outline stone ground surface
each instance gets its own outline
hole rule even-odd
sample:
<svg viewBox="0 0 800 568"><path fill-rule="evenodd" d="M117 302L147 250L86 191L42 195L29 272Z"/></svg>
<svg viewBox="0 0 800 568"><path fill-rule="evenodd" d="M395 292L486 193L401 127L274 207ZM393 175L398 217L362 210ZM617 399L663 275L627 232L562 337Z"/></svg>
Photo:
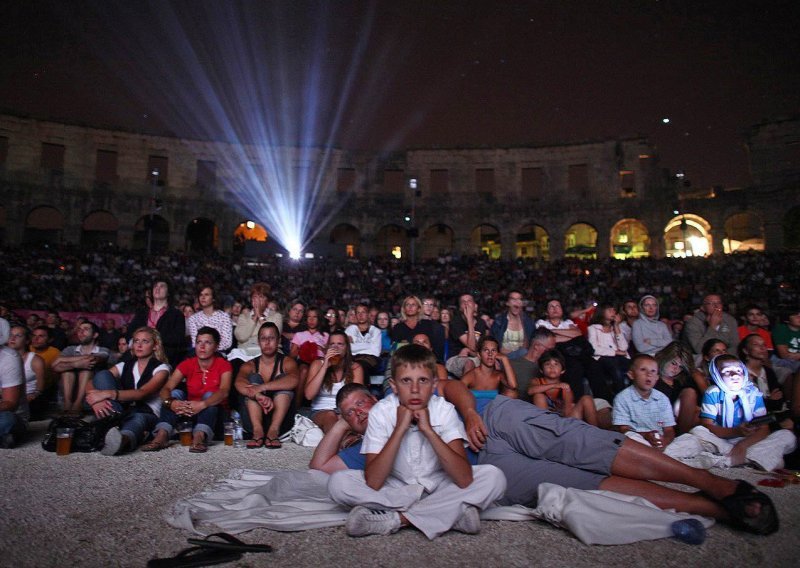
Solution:
<svg viewBox="0 0 800 568"><path fill-rule="evenodd" d="M0 566L18 567L75 566L144 566L149 558L171 556L187 546L187 533L170 527L161 517L171 503L209 487L215 480L226 477L230 469L305 469L312 450L287 443L282 450L252 450L228 448L216 442L205 455L191 454L178 445L157 453L105 457L99 454L73 454L62 458L42 450L39 443L48 423L33 422L31 439L14 450L0 450L0 475L3 491L0 508ZM233 566L350 566L356 564L393 567L402 565L435 567L582 566L756 566L785 567L797 565L798 537L800 533L800 484L778 489L762 488L773 498L780 512L782 528L775 536L759 537L737 532L719 524L711 528L704 545L689 546L671 539L617 546L585 546L568 533L542 522L483 522L481 535L469 536L451 532L432 542L411 529L388 537L349 538L341 527L284 534L260 528L239 536L247 542L272 544L272 554L247 554ZM739 469L720 473L756 482L764 477L751 471Z"/></svg>

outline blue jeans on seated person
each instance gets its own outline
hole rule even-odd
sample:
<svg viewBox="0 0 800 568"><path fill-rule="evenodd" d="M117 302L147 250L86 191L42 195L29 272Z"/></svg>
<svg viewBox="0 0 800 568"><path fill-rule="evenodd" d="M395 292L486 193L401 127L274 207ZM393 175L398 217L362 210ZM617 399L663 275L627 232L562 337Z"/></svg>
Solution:
<svg viewBox="0 0 800 568"><path fill-rule="evenodd" d="M9 433L13 438L13 440L8 440L11 445L17 444L24 435L27 429L25 421L20 418L15 412L9 411L0 411L0 444L4 444L0 447L5 447L3 440Z"/></svg>
<svg viewBox="0 0 800 568"><path fill-rule="evenodd" d="M194 421L193 433L200 431L206 435L207 442L210 442L214 436L214 426L217 420L219 409L219 405L206 408L193 417L180 416L165 406L162 406L160 420L153 431L164 430L168 432L170 439L175 433L175 425L179 419ZM176 389L171 392L171 397L175 400L185 401L188 395L180 389ZM204 393L203 400L207 399L214 393Z"/></svg>
<svg viewBox="0 0 800 568"><path fill-rule="evenodd" d="M146 435L153 431L158 418L155 414L143 412L130 412L124 417L120 427L121 433L127 437L131 444L130 450L134 450L138 445L144 441ZM97 372L91 380L95 388L101 390L114 390L119 388L117 381L113 375L107 370ZM115 411L119 413L125 413L125 407L118 401L110 401Z"/></svg>

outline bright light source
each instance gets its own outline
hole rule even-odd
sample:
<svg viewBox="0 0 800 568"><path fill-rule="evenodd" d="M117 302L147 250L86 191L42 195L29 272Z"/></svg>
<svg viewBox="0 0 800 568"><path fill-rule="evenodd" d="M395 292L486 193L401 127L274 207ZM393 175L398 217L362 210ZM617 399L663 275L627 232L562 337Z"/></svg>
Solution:
<svg viewBox="0 0 800 568"><path fill-rule="evenodd" d="M404 216L404 220L405 222L409 222L411 221L411 217L409 215L405 215L407 216Z"/></svg>
<svg viewBox="0 0 800 568"><path fill-rule="evenodd" d="M294 260L299 260L302 256L301 252L299 251L290 251L289 253L289 257Z"/></svg>
<svg viewBox="0 0 800 568"><path fill-rule="evenodd" d="M677 250L683 250L684 248L684 244L682 241L678 241L674 243L674 248Z"/></svg>
<svg viewBox="0 0 800 568"><path fill-rule="evenodd" d="M679 210L675 209L677 210L673 210L673 214L676 215L680 214L679 213Z"/></svg>
<svg viewBox="0 0 800 568"><path fill-rule="evenodd" d="M154 168L151 173L152 175L158 177L160 173L159 169L155 168Z"/></svg>
<svg viewBox="0 0 800 568"><path fill-rule="evenodd" d="M247 221L246 224L246 228L250 230L254 229L255 227L255 222L251 221Z"/></svg>
<svg viewBox="0 0 800 568"><path fill-rule="evenodd" d="M416 178L410 178L408 184L409 184L409 188L415 190L417 189L417 185L418 181Z"/></svg>
<svg viewBox="0 0 800 568"><path fill-rule="evenodd" d="M315 255L313 254L315 253L307 252L302 256L307 259L313 259Z"/></svg>
<svg viewBox="0 0 800 568"><path fill-rule="evenodd" d="M666 117L662 119L662 123L666 124L670 123L670 119Z"/></svg>

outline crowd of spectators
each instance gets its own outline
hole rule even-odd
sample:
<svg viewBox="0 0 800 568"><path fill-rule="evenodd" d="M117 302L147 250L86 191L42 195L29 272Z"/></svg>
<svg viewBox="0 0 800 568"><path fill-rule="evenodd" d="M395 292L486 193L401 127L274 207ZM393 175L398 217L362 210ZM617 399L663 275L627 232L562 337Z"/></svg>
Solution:
<svg viewBox="0 0 800 568"><path fill-rule="evenodd" d="M707 293L723 293L728 311L736 315L747 304L755 303L776 317L786 308L794 308L800 299L800 254L774 253L748 253L704 258L604 260L565 259L548 262L532 259L502 261L476 257L444 257L412 263L391 258L345 259L305 259L297 261L277 257L252 259L211 254L201 255L176 252L148 255L128 251L21 247L0 250L0 273L4 284L0 302L11 310L56 310L66 312L130 314L142 306L145 292L157 275L168 275L173 285L172 305L195 302L198 285L212 285L222 308L246 299L250 285L260 280L271 284L273 296L285 310L287 303L296 299L311 305L345 308L361 302L398 315L402 298L409 294L427 295L437 299L440 306L456 306L458 293L470 292L483 312L491 317L504 310L507 290L518 289L527 300L526 312L541 316L548 298L560 298L568 312L597 302L620 305L623 300L652 294L660 301L661 317L676 321L697 309Z"/></svg>

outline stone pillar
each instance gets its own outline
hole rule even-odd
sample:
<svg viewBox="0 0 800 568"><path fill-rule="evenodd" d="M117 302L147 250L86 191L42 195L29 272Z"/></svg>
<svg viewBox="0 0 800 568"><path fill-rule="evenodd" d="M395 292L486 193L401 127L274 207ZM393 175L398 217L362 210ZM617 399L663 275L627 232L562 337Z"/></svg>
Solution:
<svg viewBox="0 0 800 568"><path fill-rule="evenodd" d="M596 247L597 253L597 259L607 259L610 255L610 231L607 226L604 225L597 229Z"/></svg>

